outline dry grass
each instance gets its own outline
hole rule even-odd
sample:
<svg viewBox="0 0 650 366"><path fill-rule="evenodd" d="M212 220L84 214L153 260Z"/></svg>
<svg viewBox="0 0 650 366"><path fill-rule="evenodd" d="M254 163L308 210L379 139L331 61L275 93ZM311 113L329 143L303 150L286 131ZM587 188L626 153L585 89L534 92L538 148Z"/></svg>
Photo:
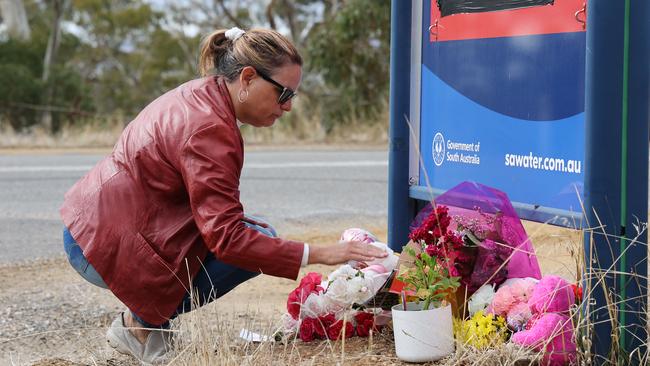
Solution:
<svg viewBox="0 0 650 366"><path fill-rule="evenodd" d="M378 115L371 120L361 120L352 118L337 124L331 131L326 132L321 119L322 114L319 109L311 109L298 99L294 105L292 112L284 115L272 128L256 128L246 125L242 126L242 134L247 144L290 144L339 143L386 144L388 137L388 109ZM34 127L24 132L17 132L12 129L9 124L0 120L0 148L106 148L113 147L129 119L119 114L113 116L90 118L73 125L64 125L58 133L53 135L38 127Z"/></svg>
<svg viewBox="0 0 650 366"><path fill-rule="evenodd" d="M125 125L122 118L117 117L108 119L90 119L87 123L80 125L70 125L64 126L58 134L53 135L38 127L35 127L23 132L16 132L7 124L0 123L0 135L0 148L46 148L50 149L55 148L101 148L112 147L121 133Z"/></svg>
<svg viewBox="0 0 650 366"><path fill-rule="evenodd" d="M241 322L220 318L218 314L211 314L198 311L185 318L179 335L186 343L180 348L174 364L189 365L224 365L257 364L280 365L292 364L307 365L402 365L395 355L391 329L387 329L371 338L353 338L344 342L318 341L306 344L295 338L286 344L268 342L259 344L245 343L237 338ZM578 281L581 276L592 279L591 285L601 286L604 274L585 273L582 239L584 232L535 223L524 223L534 245L544 274L558 274L572 282ZM431 364L443 365L524 365L541 363L542 355L509 343L486 350L480 350L457 343L456 352L448 358ZM578 364L591 364L594 360L589 341L585 336L592 327L591 320L581 310L586 303L571 309L571 319L576 329L576 342L579 346ZM245 328L264 334L271 334L280 325L256 312L252 307L252 317L243 323ZM617 359L621 354L615 333L612 343L613 356L609 360L600 360L607 364L628 364L632 362L624 357ZM611 309L614 330L618 328L616 321L617 304L610 297L607 307ZM207 325L205 319L217 319L214 326ZM591 288L585 288L585 299L590 294Z"/></svg>
<svg viewBox="0 0 650 366"><path fill-rule="evenodd" d="M344 341L333 341L325 340L306 343L294 338L285 343L276 342L248 343L236 337L242 327L264 334L271 334L279 325L256 314L242 323L232 319L224 319L217 313L208 310L203 312L199 311L190 313L184 318L177 335L182 342L176 345L175 356L169 364L186 366L203 365L361 365L373 366L378 365L405 365L395 354L392 331L388 327L368 338L353 337ZM512 344L506 344L487 350L479 350L458 344L456 352L450 357L431 364L444 365L528 365L540 356Z"/></svg>
<svg viewBox="0 0 650 366"><path fill-rule="evenodd" d="M392 330L388 328L370 338L351 338L344 342L318 341L306 343L293 339L286 343L269 342L261 343L247 343L238 337L242 327L261 334L271 335L279 326L279 321L288 292L295 286L294 282L268 277L260 277L243 285L214 303L183 315L174 324L176 344L170 365L373 365L406 365L395 356ZM64 354L45 349L41 350L41 360L31 364L42 366L95 365L137 365L132 359L117 355L102 343L104 328L115 314L109 308L109 313L97 313L92 319L98 318L86 328L73 330L60 329L48 334L1 340L0 348L19 342L38 348L42 337L57 337L74 343L66 349L84 350L91 358L70 353ZM546 225L526 222L525 226L534 245L544 274L559 274L571 281L575 281L579 273L591 279L592 286L602 286L602 276L607 274L585 273L582 246L583 233ZM479 350L458 344L455 354L432 365L525 365L538 363L542 356L511 344L506 344L487 350ZM591 364L595 357L589 352L588 332L594 324L576 306L572 311L579 348L578 360L580 364ZM17 278L0 281L0 292L14 291L12 297L20 297L20 288L34 286ZM314 243L326 243L340 230L338 226L331 232L313 232L300 235L301 239ZM87 298L86 290L87 286L74 272L54 281L69 283L73 278L81 283L75 286L79 299ZM620 333L614 332L614 358L604 364L629 364L624 355L619 361L615 358L622 353L617 348L616 340ZM84 310L97 305L96 301L111 295L98 289L90 289L96 292L94 302L84 305ZM302 271L302 276L307 270L328 273L333 267L313 266ZM367 227L381 239L386 237L385 228ZM617 309L616 301L610 298L608 306L615 320ZM24 277L30 279L39 268L24 269ZM67 312L58 315L63 318L74 316ZM591 291L588 287L585 291L586 298ZM41 301L50 301L52 294ZM613 329L619 328L614 320ZM45 273L50 280L53 275ZM57 291L50 286L49 291Z"/></svg>

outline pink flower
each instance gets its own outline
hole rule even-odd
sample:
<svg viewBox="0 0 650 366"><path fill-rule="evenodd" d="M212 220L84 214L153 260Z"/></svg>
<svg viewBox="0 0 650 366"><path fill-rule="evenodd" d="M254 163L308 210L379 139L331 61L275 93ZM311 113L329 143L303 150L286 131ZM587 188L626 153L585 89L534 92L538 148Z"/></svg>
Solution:
<svg viewBox="0 0 650 366"><path fill-rule="evenodd" d="M532 294L534 289L536 285L536 281L532 279L519 279L510 284L511 292L517 301L523 302L527 302Z"/></svg>
<svg viewBox="0 0 650 366"><path fill-rule="evenodd" d="M516 303L516 299L513 295L509 286L503 286L498 289L491 304L491 308L494 314L502 316L505 316L512 306Z"/></svg>
<svg viewBox="0 0 650 366"><path fill-rule="evenodd" d="M369 265L369 266L363 269L361 269L361 272L366 273L371 271L380 274L390 272L381 264L372 264L374 265Z"/></svg>
<svg viewBox="0 0 650 366"><path fill-rule="evenodd" d="M368 244L372 243L377 241L377 238L371 233L363 229L357 228L349 228L344 231L341 236L341 241L355 241L362 242Z"/></svg>

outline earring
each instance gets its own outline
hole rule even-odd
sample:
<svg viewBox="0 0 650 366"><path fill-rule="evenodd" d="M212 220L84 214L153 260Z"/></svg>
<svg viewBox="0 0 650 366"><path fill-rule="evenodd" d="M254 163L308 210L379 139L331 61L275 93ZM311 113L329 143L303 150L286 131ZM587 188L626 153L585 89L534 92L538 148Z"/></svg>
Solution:
<svg viewBox="0 0 650 366"><path fill-rule="evenodd" d="M242 90L243 89L240 89L238 95L238 100L240 103L244 103L248 99L249 93L250 92L246 89ZM242 92L244 92L245 96L243 98L242 96Z"/></svg>

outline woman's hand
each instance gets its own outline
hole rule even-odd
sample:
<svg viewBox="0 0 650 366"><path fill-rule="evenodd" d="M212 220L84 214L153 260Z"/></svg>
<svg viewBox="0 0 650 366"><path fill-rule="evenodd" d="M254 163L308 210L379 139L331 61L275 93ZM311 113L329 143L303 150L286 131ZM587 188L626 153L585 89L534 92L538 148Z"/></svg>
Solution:
<svg viewBox="0 0 650 366"><path fill-rule="evenodd" d="M308 264L321 264L334 265L344 263L350 260L354 260L360 262L368 262L378 258L385 258L388 254L386 251L365 243L353 241L342 241L335 245L327 246L322 246L310 245Z"/></svg>

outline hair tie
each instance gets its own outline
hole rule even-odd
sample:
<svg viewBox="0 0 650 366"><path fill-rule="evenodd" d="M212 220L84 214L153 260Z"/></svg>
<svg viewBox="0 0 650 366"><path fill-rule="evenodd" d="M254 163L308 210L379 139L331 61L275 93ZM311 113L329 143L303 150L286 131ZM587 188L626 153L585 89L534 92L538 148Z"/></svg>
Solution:
<svg viewBox="0 0 650 366"><path fill-rule="evenodd" d="M233 42L235 41L242 36L245 32L245 31L237 27L232 27L234 28L231 28L225 32L225 37Z"/></svg>

